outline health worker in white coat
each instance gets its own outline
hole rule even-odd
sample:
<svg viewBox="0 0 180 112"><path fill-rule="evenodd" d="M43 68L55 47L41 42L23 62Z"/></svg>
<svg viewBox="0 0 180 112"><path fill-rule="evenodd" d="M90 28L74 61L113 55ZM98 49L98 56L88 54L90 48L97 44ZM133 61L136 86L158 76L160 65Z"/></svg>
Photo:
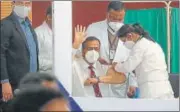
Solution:
<svg viewBox="0 0 180 112"><path fill-rule="evenodd" d="M42 72L47 72L51 73L52 71L52 64L53 54L52 50L53 52L52 45L53 40L52 25L52 8L53 7L49 6L46 12L46 18L42 25L41 25L35 29L35 31L37 35L38 42L39 48L39 71Z"/></svg>
<svg viewBox="0 0 180 112"><path fill-rule="evenodd" d="M131 25L123 25L117 33L117 36L123 41L125 46L130 49L131 49L130 55L127 60L123 62L119 62L113 65L114 70L118 72L125 73L135 70L135 73L137 78L138 86L140 90L140 98L159 99L169 99L174 97L173 94L174 94L171 85L169 81L169 75L168 77L167 67L164 54L162 49L159 44L154 41L149 35L140 25L136 23L137 24Z"/></svg>

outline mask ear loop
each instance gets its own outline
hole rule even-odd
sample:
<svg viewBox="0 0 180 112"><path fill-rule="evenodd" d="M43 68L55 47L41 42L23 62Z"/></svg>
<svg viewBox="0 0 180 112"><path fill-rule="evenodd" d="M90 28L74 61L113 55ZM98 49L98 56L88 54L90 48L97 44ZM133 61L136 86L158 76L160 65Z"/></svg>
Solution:
<svg viewBox="0 0 180 112"><path fill-rule="evenodd" d="M108 27L114 32L116 31L113 29L112 28L108 23Z"/></svg>

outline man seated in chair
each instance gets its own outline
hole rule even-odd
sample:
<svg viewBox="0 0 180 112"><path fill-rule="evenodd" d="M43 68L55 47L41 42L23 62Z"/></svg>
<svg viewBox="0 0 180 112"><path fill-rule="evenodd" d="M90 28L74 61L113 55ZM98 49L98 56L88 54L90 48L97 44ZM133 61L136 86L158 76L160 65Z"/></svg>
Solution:
<svg viewBox="0 0 180 112"><path fill-rule="evenodd" d="M77 57L79 58L74 57L73 61L72 70L73 73L72 93L73 96L84 97L111 97L112 95L110 85L108 83L113 81L114 84L121 84L125 82L126 81L126 77L125 74L118 73L110 70L108 72L109 65L102 65L98 60L100 57L100 48L101 44L100 40L93 36L87 37L85 41L83 43L83 39L78 39L84 36L85 29L83 30L78 26L75 31L75 39L73 44L73 48L77 48L78 45L79 47L82 41L82 57ZM86 79L91 78L97 78L101 76L102 83L91 84L91 82ZM106 76L107 73L113 75ZM124 94L124 91L122 91L122 94Z"/></svg>

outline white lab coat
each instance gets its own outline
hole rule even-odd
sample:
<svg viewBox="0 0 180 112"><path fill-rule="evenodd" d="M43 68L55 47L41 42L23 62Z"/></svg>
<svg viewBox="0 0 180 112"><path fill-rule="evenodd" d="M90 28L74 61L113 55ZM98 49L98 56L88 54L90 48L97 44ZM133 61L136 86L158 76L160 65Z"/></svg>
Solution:
<svg viewBox="0 0 180 112"><path fill-rule="evenodd" d="M72 83L73 81L72 86L72 95L78 97L95 97L95 95L94 90L92 85L90 86L84 86L84 83L87 78L90 78L90 72L88 68L89 66L86 61L82 58L75 58L74 60L73 58L72 73L73 75L72 76L73 78ZM102 65L98 62L97 62L93 65L95 74L98 78L98 76L102 76L106 74L107 70L108 67ZM110 97L110 93L109 84L107 84L99 83L99 87L102 95L104 97Z"/></svg>
<svg viewBox="0 0 180 112"><path fill-rule="evenodd" d="M36 28L35 31L37 35L38 42L39 48L39 69L41 73L41 71L44 72L50 72L50 73L52 72L53 60L52 61L53 57L53 51L52 46L53 38L52 31L49 27L48 25L44 20L43 24Z"/></svg>
<svg viewBox="0 0 180 112"><path fill-rule="evenodd" d="M115 69L116 71L126 73L131 71L135 69L138 85L140 89L140 97L143 98L151 98L160 99L173 98L173 93L172 88L168 79L167 64L166 66L165 57L162 48L156 43L153 42L145 38L142 38L142 39L138 41L132 49L129 58L123 63L118 63L115 67Z"/></svg>
<svg viewBox="0 0 180 112"><path fill-rule="evenodd" d="M101 58L105 59L108 62L110 62L109 57L109 48L108 33L107 28L108 30L107 20L104 20L102 21L90 24L87 29L87 37L92 36L94 36L99 39L101 43L100 54ZM128 80L129 83L119 84L111 84L111 92L112 96L117 97L124 98L128 96L126 96L127 86L129 86L129 85L137 87L137 84L136 79L133 73L131 73ZM116 53L114 60L114 62L121 62L126 60L129 55L130 50L125 47L124 46L122 42L123 41L119 41L117 48L118 54ZM80 47L79 51L75 51L73 48L73 52L80 52L81 48Z"/></svg>
<svg viewBox="0 0 180 112"><path fill-rule="evenodd" d="M90 36L94 36L99 39L101 43L101 47L100 54L103 59L104 59L108 62L110 62L109 57L109 45L108 36L108 32L107 28L108 30L107 20L104 20L102 21L90 24L87 29L87 37ZM122 41L119 41L117 48L118 51L119 49L120 53L121 54L115 54L118 55L118 59L114 59L115 62L116 60L120 61L122 60L123 62L125 58L126 59L128 57L129 53L129 49L128 49L123 45Z"/></svg>

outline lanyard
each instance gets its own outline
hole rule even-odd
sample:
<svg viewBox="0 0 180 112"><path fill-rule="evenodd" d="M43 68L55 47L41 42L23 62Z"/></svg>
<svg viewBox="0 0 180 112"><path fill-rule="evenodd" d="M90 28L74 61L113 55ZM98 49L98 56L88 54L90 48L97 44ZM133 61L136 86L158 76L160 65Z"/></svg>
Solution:
<svg viewBox="0 0 180 112"><path fill-rule="evenodd" d="M115 56L116 50L117 49L117 45L118 43L116 44L116 42L118 42L119 40L117 37L114 37L113 41L111 42L111 40L110 40L110 35L108 31L109 54L108 55L109 55L109 59L112 65L112 61L113 61L114 57ZM116 46L113 48L113 45ZM116 44L116 45L115 45Z"/></svg>
<svg viewBox="0 0 180 112"><path fill-rule="evenodd" d="M112 42L111 43L110 34L109 33L111 32L108 32L108 36L109 48L112 49L113 49L113 45L117 42L118 42L119 39L116 37L115 36ZM116 51L116 48L115 49Z"/></svg>

